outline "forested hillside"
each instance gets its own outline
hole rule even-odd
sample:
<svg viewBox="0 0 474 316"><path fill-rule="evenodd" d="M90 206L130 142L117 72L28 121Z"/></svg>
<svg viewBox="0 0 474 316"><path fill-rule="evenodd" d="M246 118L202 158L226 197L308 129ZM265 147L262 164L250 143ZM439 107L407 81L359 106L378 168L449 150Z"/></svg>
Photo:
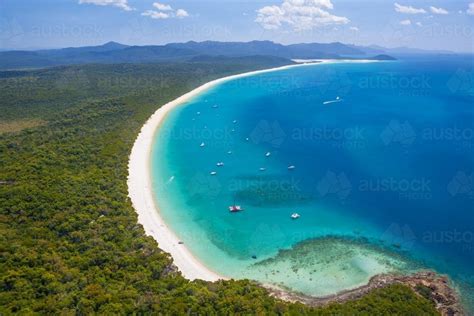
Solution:
<svg viewBox="0 0 474 316"><path fill-rule="evenodd" d="M386 54L387 50L382 48L378 49L348 45L340 43L305 43L289 45L284 45L268 41L234 42L222 42L210 41L198 42L190 41L185 43L171 43L163 45L129 46L113 42L97 46L75 47L57 49L30 51L10 51L0 52L0 69L6 70L83 64L98 63L102 64L135 63L180 62L189 61L199 56L218 57L238 57L263 56L286 59L313 59L324 58L328 59L353 58L360 58L381 59L376 55Z"/></svg>
<svg viewBox="0 0 474 316"><path fill-rule="evenodd" d="M225 281L214 283L188 281L173 269L171 259L152 238L146 237L127 196L127 168L128 156L141 126L156 108L204 82L226 75L277 65L275 60L257 63L228 60L214 64L210 63L127 65L83 65L28 71L0 72L0 315L19 314L62 314L66 315L113 314L213 315L247 314L338 315L437 315L432 303L400 284L378 290L357 301L315 309L298 304L289 304L268 296L266 290L249 281Z"/></svg>

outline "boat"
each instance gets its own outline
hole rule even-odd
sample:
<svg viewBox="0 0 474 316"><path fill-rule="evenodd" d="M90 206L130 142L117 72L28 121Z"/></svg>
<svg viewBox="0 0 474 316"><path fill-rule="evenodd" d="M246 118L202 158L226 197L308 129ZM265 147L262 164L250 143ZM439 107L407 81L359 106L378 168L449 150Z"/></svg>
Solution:
<svg viewBox="0 0 474 316"><path fill-rule="evenodd" d="M227 154L232 154L232 151L228 151Z"/></svg>
<svg viewBox="0 0 474 316"><path fill-rule="evenodd" d="M288 165L288 170L294 170L296 167L294 165L290 165L289 167Z"/></svg>
<svg viewBox="0 0 474 316"><path fill-rule="evenodd" d="M210 175L215 175L218 173L216 171L212 171L211 173L210 171Z"/></svg>
<svg viewBox="0 0 474 316"><path fill-rule="evenodd" d="M249 141L249 138L247 136L246 141Z"/></svg>
<svg viewBox="0 0 474 316"><path fill-rule="evenodd" d="M200 112L195 113L198 115L199 115L202 113Z"/></svg>
<svg viewBox="0 0 474 316"><path fill-rule="evenodd" d="M233 124L236 124L237 122L237 120L233 120Z"/></svg>
<svg viewBox="0 0 474 316"><path fill-rule="evenodd" d="M295 219L293 220L300 218L300 214L296 213L294 213L291 215L291 219Z"/></svg>
<svg viewBox="0 0 474 316"><path fill-rule="evenodd" d="M218 108L218 105L216 104L211 107L213 108Z"/></svg>
<svg viewBox="0 0 474 316"><path fill-rule="evenodd" d="M271 152L268 152L264 155L267 157L269 157L271 154Z"/></svg>
<svg viewBox="0 0 474 316"><path fill-rule="evenodd" d="M203 141L200 145L200 147L205 147L205 143Z"/></svg>
<svg viewBox="0 0 474 316"><path fill-rule="evenodd" d="M332 103L336 103L342 101L342 100L339 96L334 100L332 100L323 102L324 105L327 105Z"/></svg>
<svg viewBox="0 0 474 316"><path fill-rule="evenodd" d="M219 168L220 167L224 166L224 163L223 162L219 162L216 164Z"/></svg>
<svg viewBox="0 0 474 316"><path fill-rule="evenodd" d="M237 212L243 211L243 208L241 206L237 205L232 205L230 206L229 207L229 211L234 213Z"/></svg>
<svg viewBox="0 0 474 316"><path fill-rule="evenodd" d="M265 169L267 168L262 167L258 170L263 171L267 170Z"/></svg>

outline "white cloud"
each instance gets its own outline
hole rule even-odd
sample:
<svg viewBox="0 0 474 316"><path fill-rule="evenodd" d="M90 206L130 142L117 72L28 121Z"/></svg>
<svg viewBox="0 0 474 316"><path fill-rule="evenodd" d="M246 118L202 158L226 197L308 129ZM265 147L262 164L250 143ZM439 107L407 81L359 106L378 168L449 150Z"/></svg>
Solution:
<svg viewBox="0 0 474 316"><path fill-rule="evenodd" d="M358 32L359 31L361 30L357 27L353 26L349 28L350 30Z"/></svg>
<svg viewBox="0 0 474 316"><path fill-rule="evenodd" d="M449 13L446 9L442 8L438 8L433 6L430 6L430 11L435 14L444 15L450 14Z"/></svg>
<svg viewBox="0 0 474 316"><path fill-rule="evenodd" d="M156 11L152 10L147 10L140 15L145 16L149 16L150 18L157 19L166 19L170 17L170 15L163 12Z"/></svg>
<svg viewBox="0 0 474 316"><path fill-rule="evenodd" d="M420 27L421 27L424 25L420 22L416 22L416 25Z"/></svg>
<svg viewBox="0 0 474 316"><path fill-rule="evenodd" d="M188 12L184 9L180 9L174 10L170 5L157 2L153 2L153 7L158 10L148 10L144 11L141 15L143 16L147 16L154 19L158 19L179 18L184 18L189 16Z"/></svg>
<svg viewBox="0 0 474 316"><path fill-rule="evenodd" d="M109 5L118 7L126 11L130 11L134 10L133 8L128 5L128 0L79 0L79 4L91 4L103 6L107 6Z"/></svg>
<svg viewBox="0 0 474 316"><path fill-rule="evenodd" d="M407 19L408 20L404 20L400 21L401 26L402 25L406 25L405 26L411 25L411 20Z"/></svg>
<svg viewBox="0 0 474 316"><path fill-rule="evenodd" d="M153 5L155 8L161 11L171 11L173 10L171 6L167 4L163 4L158 2L154 2Z"/></svg>
<svg viewBox="0 0 474 316"><path fill-rule="evenodd" d="M395 9L395 11L400 13L407 14L423 14L427 12L424 9L420 8L415 8L411 6L404 6L397 3L394 3Z"/></svg>
<svg viewBox="0 0 474 316"><path fill-rule="evenodd" d="M333 5L330 0L284 0L281 5L264 6L257 11L257 15L255 22L259 23L264 28L270 30L276 30L283 26L290 26L294 31L310 30L321 26L346 24L350 22L349 18L333 15L326 10L329 9L333 9Z"/></svg>
<svg viewBox="0 0 474 316"><path fill-rule="evenodd" d="M176 17L181 18L188 17L189 15L187 11L183 9L178 9L176 12Z"/></svg>
<svg viewBox="0 0 474 316"><path fill-rule="evenodd" d="M470 15L474 15L474 2L473 2L471 3L470 3L466 12L466 13Z"/></svg>

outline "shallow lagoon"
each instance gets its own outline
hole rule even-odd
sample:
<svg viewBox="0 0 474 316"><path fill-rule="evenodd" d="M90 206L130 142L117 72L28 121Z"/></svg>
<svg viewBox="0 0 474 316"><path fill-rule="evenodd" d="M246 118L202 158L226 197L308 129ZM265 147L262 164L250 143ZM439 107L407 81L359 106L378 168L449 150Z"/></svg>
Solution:
<svg viewBox="0 0 474 316"><path fill-rule="evenodd" d="M394 271L408 272L421 267L433 268L450 275L462 289L467 300L473 283L471 264L474 258L474 190L472 186L474 165L474 89L467 79L474 67L471 59L445 59L371 63L314 65L247 77L225 83L206 92L171 113L157 134L152 154L153 186L164 219L196 257L212 270L230 277L247 277L313 295L327 295L366 283L373 274ZM231 214L227 207L235 202L246 209L241 213ZM296 211L302 216L294 221L289 217Z"/></svg>

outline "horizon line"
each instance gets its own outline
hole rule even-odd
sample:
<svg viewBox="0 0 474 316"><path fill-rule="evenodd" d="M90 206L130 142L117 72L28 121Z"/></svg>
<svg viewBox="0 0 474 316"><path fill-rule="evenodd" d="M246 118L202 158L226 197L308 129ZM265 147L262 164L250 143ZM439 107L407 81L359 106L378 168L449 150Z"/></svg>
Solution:
<svg viewBox="0 0 474 316"><path fill-rule="evenodd" d="M106 41L101 44L85 44L81 46L67 46L47 47L11 48L13 47L6 48L0 47L0 52L13 51L32 51L49 50L90 47L99 47L107 44L112 43L133 47L156 46L165 46L171 44L184 44L192 42L199 43L209 42L226 43L239 43L264 42L270 42L279 45L286 46L302 44L340 44L348 46L355 46L364 48L383 49L408 49L421 50L429 52L451 53L458 54L474 54L474 51L458 51L446 49L431 49L407 46L397 46L391 47L374 44L365 45L352 43L347 43L339 41L327 42L299 42L286 44L270 40L258 40L237 41L204 40L200 41L192 40L177 42L158 43L140 44L132 44L120 42L113 40Z"/></svg>

